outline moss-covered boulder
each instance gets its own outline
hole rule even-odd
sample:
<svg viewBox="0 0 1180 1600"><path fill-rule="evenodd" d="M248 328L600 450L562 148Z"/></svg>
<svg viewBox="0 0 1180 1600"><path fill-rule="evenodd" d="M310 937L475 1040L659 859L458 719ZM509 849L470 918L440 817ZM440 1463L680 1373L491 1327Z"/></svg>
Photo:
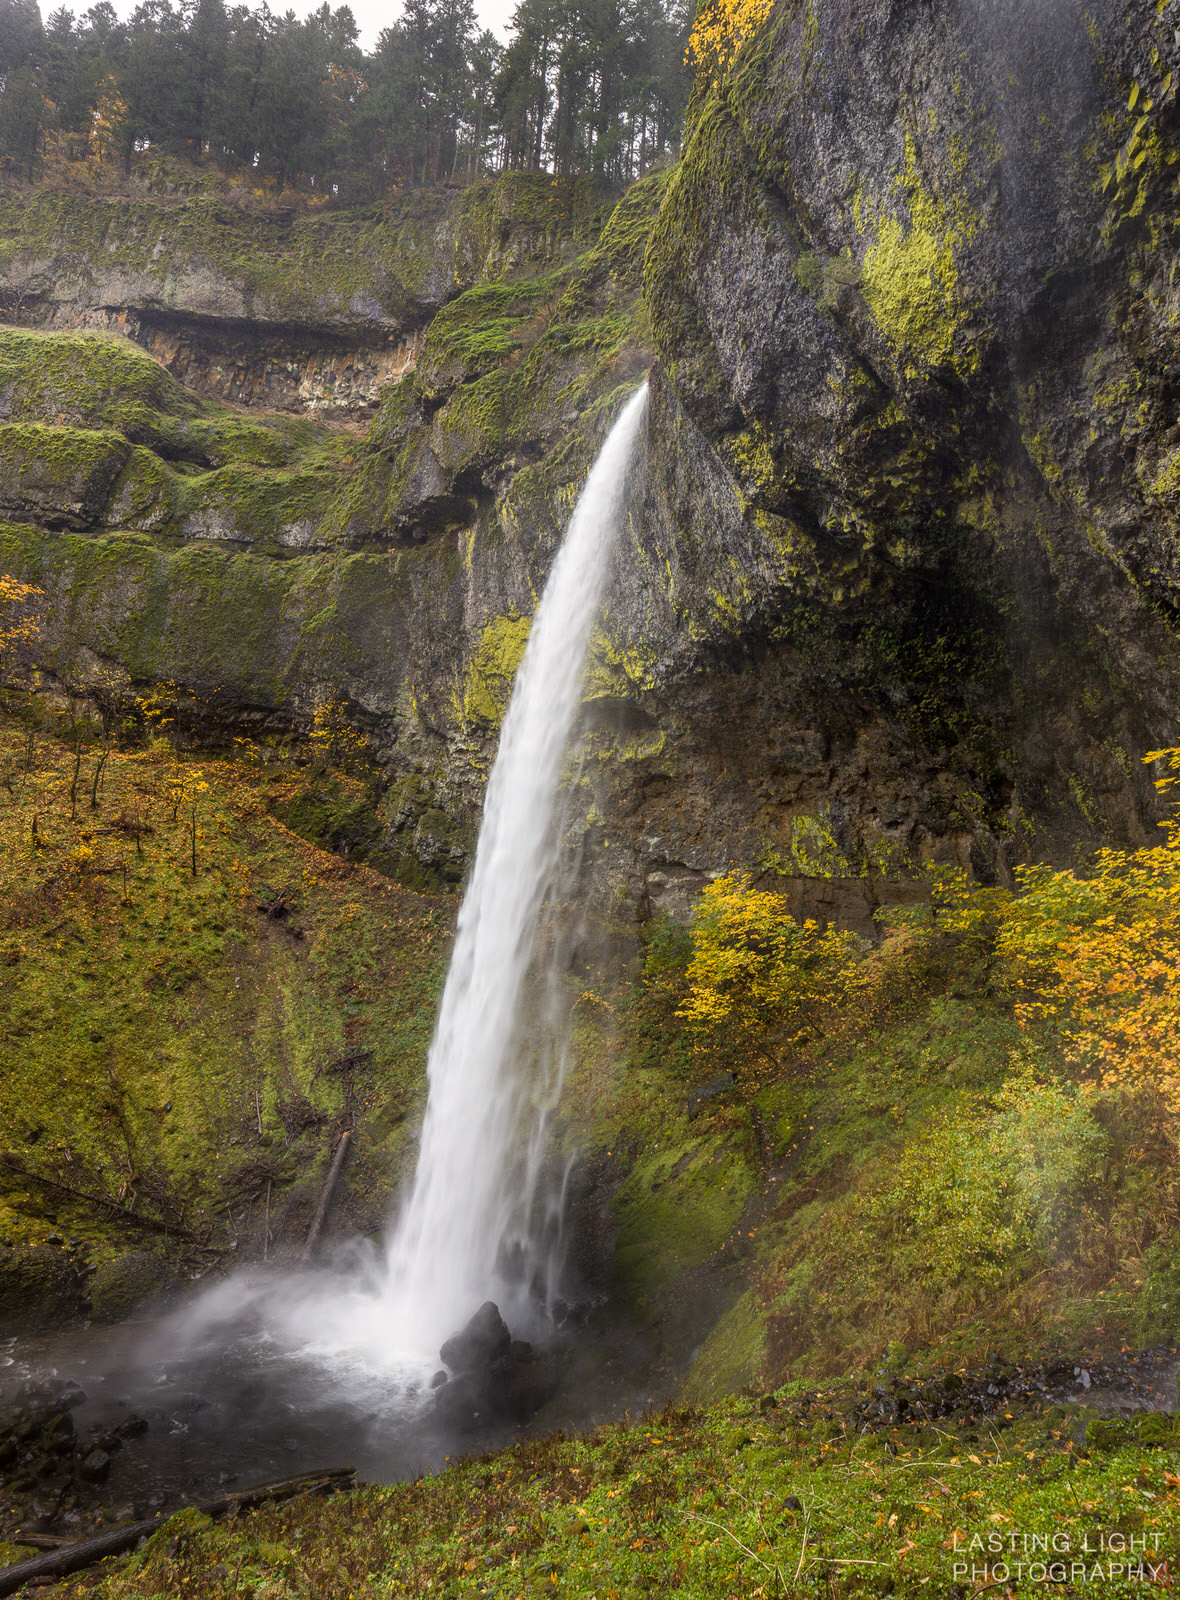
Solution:
<svg viewBox="0 0 1180 1600"><path fill-rule="evenodd" d="M0 510L7 516L53 528L87 529L97 522L128 456L128 443L119 433L64 427L50 427L37 423L28 425L0 424Z"/></svg>

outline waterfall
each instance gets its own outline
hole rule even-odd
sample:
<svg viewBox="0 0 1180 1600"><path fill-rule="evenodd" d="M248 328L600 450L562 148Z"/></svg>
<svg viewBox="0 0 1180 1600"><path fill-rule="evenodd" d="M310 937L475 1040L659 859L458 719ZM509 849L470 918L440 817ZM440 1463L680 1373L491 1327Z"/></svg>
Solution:
<svg viewBox="0 0 1180 1600"><path fill-rule="evenodd" d="M521 1150L528 1085L516 1068L517 1022L540 909L558 857L557 816L563 762L578 708L588 641L623 516L628 471L641 431L648 397L645 383L617 418L587 479L542 595L502 729L499 750L487 789L482 823L428 1064L428 1099L415 1178L389 1244L383 1298L396 1341L433 1350L487 1298L497 1299L509 1317L523 1311L524 1289L502 1272L504 1245L519 1228L537 1172L536 1136Z"/></svg>

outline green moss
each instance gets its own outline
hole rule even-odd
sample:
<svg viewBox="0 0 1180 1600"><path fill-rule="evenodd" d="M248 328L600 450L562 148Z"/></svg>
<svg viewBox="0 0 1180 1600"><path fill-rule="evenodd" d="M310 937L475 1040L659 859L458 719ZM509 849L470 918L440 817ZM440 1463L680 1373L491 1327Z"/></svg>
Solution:
<svg viewBox="0 0 1180 1600"><path fill-rule="evenodd" d="M431 322L425 345L415 371L415 386L426 396L437 397L461 381L468 381L501 364L526 341L544 300L555 296L564 275L558 274L556 278L515 284L490 283L478 285L444 307Z"/></svg>
<svg viewBox="0 0 1180 1600"><path fill-rule="evenodd" d="M960 291L956 252L977 237L981 224L962 197L949 206L922 185L912 133L906 133L906 166L896 183L907 209L908 219L879 214L873 203L858 197L856 220L860 231L871 235L862 266L864 298L880 328L911 367L914 356L930 366L952 366L964 377L978 370L979 351L961 336L970 319L970 310Z"/></svg>
<svg viewBox="0 0 1180 1600"><path fill-rule="evenodd" d="M595 628L590 642L582 698L588 703L596 700L631 699L651 689L654 684L654 670L660 658L656 648L638 645L628 636L617 636L608 625Z"/></svg>
<svg viewBox="0 0 1180 1600"><path fill-rule="evenodd" d="M525 651L531 626L531 618L510 615L492 618L484 627L469 663L462 688L457 694L454 707L456 718L466 722L478 722L489 728L498 728L508 705L517 670Z"/></svg>
<svg viewBox="0 0 1180 1600"><path fill-rule="evenodd" d="M448 921L425 902L298 841L268 814L276 779L251 764L201 763L197 876L191 872L184 815L176 816L171 789L190 770L163 753L113 751L105 763L97 811L85 799L72 822L66 794L73 753L46 736L36 738L33 772L16 782L0 810L9 947L0 969L0 1110L22 1163L38 1171L68 1142L73 1185L117 1200L128 1160L153 1175L151 1192L124 1201L219 1230L228 1198L272 1179L272 1223L299 1231L298 1186L328 1155L324 1131L340 1111L340 1083L315 1071L351 1044L374 1052L364 1094L375 1109L388 1103L417 1106ZM103 1245L137 1237L137 1230L98 1208L7 1180L0 1202L0 1232L36 1239L55 1225ZM375 1129L357 1149L358 1221L379 1224L394 1176L409 1152L408 1129L391 1120L378 1142ZM138 1293L146 1273L111 1267L100 1282L112 1315ZM7 765L25 742L24 729L0 728L0 755ZM130 815L141 824L140 849L116 824ZM282 921L258 913L278 898L290 908ZM114 862L126 863L127 878L89 874ZM92 776L100 751L83 749L84 778ZM299 789L299 776L279 771L279 788ZM159 1234L145 1230L142 1246L164 1244ZM38 810L37 838L30 831L31 809Z"/></svg>
<svg viewBox="0 0 1180 1600"><path fill-rule="evenodd" d="M787 857L793 872L805 877L824 878L843 878L857 876L856 864L848 860L833 831L830 807L823 805L814 815L798 814L790 818L790 838L787 847Z"/></svg>
<svg viewBox="0 0 1180 1600"><path fill-rule="evenodd" d="M128 454L126 464L112 491L107 514L110 521L117 526L148 531L167 530L175 521L180 491L176 476L168 466L149 450L135 445Z"/></svg>
<svg viewBox="0 0 1180 1600"><path fill-rule="evenodd" d="M300 546L314 543L323 513L339 486L335 472L293 469L268 470L236 463L181 482L177 510L187 537L238 540L242 542Z"/></svg>
<svg viewBox="0 0 1180 1600"><path fill-rule="evenodd" d="M1171 500L1180 493L1180 450L1166 458L1151 482L1149 491L1156 499Z"/></svg>
<svg viewBox="0 0 1180 1600"><path fill-rule="evenodd" d="M44 332L0 327L0 388L5 414L11 421L36 421L87 428L112 427L135 438L145 418L161 411L179 418L197 416L201 406L156 361L123 337L104 333Z"/></svg>
<svg viewBox="0 0 1180 1600"><path fill-rule="evenodd" d="M0 510L13 517L83 528L94 523L101 514L113 484L128 457L129 447L124 437L113 432L30 424L0 424Z"/></svg>
<svg viewBox="0 0 1180 1600"><path fill-rule="evenodd" d="M526 277L593 242L611 209L588 183L555 183L548 175L521 173L481 182L457 194L440 188L412 190L382 205L328 208L303 216L234 207L215 194L174 203L77 196L49 189L0 195L0 266L23 259L58 259L64 283L84 289L102 267L140 280L166 306L175 295L175 262L185 262L184 295L188 307L215 293L222 305L237 300L237 314L261 321L353 328L381 319L403 327L421 320L423 309L484 278Z"/></svg>
<svg viewBox="0 0 1180 1600"><path fill-rule="evenodd" d="M297 544L309 542L353 449L351 442L312 424L280 418L253 419L188 394L151 358L126 341L110 335L0 330L0 394L11 421L0 432L0 459L10 491L0 500L14 516L83 528L97 522L169 534ZM183 476L168 463L185 463Z"/></svg>
<svg viewBox="0 0 1180 1600"><path fill-rule="evenodd" d="M160 1298L174 1282L164 1258L149 1251L134 1251L115 1256L99 1265L90 1283L90 1306L92 1318L99 1321L116 1321L124 1319L136 1309Z"/></svg>
<svg viewBox="0 0 1180 1600"><path fill-rule="evenodd" d="M756 1381L765 1351L765 1322L755 1295L747 1290L717 1322L681 1384L679 1398L690 1403L704 1404L721 1399L747 1384Z"/></svg>
<svg viewBox="0 0 1180 1600"><path fill-rule="evenodd" d="M612 1206L618 1232L617 1246L611 1266L612 1290L622 1304L650 1316L684 1271L702 1264L722 1245L740 1219L753 1187L753 1176L743 1157L723 1137L662 1145L636 1162Z"/></svg>

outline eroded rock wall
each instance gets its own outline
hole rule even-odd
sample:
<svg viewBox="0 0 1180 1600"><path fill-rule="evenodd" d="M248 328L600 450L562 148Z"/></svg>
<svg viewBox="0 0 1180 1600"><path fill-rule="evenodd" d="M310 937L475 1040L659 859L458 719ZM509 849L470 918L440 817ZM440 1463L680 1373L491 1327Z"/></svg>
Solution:
<svg viewBox="0 0 1180 1600"><path fill-rule="evenodd" d="M715 855L719 822L738 859L873 872L889 862L950 858L999 877L1027 853L1065 853L1088 837L1147 838L1155 810L1143 750L1174 738L1180 706L1175 633L1178 525L1170 475L1175 415L1172 292L1176 247L1175 7L1111 4L873 4L779 0L767 26L715 83L698 82L688 139L648 251L646 289L658 353L647 533L650 569L666 564L665 608L622 606L620 647L644 659L651 683L645 704L666 745L620 785L614 760L604 776L618 794L608 833L647 784L643 828L660 819L661 854L694 872Z"/></svg>
<svg viewBox="0 0 1180 1600"><path fill-rule="evenodd" d="M509 176L465 190L419 190L382 205L299 214L292 208L260 208L225 197L84 196L48 190L0 193L0 313L6 320L39 327L113 329L136 339L195 392L236 403L361 423L371 414L383 386L411 368L423 330L440 305L485 278L526 274L571 258L596 236L609 209L586 186L570 183L555 202L546 180Z"/></svg>
<svg viewBox="0 0 1180 1600"><path fill-rule="evenodd" d="M683 909L708 874L742 864L789 888L802 909L869 927L875 905L922 862L957 862L992 882L1024 860L1150 837L1157 801L1141 754L1174 740L1180 700L1176 636L1175 243L1174 6L870 3L782 0L727 73L698 82L680 167L636 186L612 213L520 178L455 197L408 197L399 218L271 222L215 285L140 254L134 294L112 290L144 225L107 218L68 270L10 250L5 271L38 316L100 306L154 325L252 327L257 338L414 338L413 365L383 392L363 445L293 445L280 467L242 453L204 474L129 458L99 513L81 525L70 480L55 524L33 494L5 539L6 559L51 594L43 665L64 683L111 659L136 683L163 676L220 694L220 715L256 726L304 726L324 701L342 701L385 774L379 821L387 862L416 881L455 883L462 874L505 700L545 575L587 466L624 397L652 367L650 433L587 691L588 755L568 824L603 904ZM313 254L335 263L332 292L290 284ZM221 369L240 400L271 394L263 369L254 388L229 356Z"/></svg>

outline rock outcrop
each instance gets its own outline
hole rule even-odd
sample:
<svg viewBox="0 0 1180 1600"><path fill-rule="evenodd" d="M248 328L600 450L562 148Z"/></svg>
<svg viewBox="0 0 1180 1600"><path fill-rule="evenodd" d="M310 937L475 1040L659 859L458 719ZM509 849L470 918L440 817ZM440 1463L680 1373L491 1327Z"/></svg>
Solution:
<svg viewBox="0 0 1180 1600"><path fill-rule="evenodd" d="M1169 16L1146 4L941 6L782 0L717 81L698 81L680 167L635 185L612 212L523 177L348 218L213 217L228 244L213 253L182 205L172 232L132 207L94 206L67 261L47 220L54 202L24 200L37 242L2 254L11 309L48 325L120 317L152 347L163 314L179 351L198 324L219 337L414 341L412 369L384 391L364 443L293 434L260 417L247 447L206 411L178 429L158 397L154 420L48 411L20 377L6 393L16 437L1 558L48 593L42 662L48 680L84 689L97 661L136 683L174 679L238 727L304 727L324 703L342 706L383 772L375 849L406 882L452 886L461 878L505 696L576 488L623 397L654 361L649 447L587 690L588 752L567 826L585 842L600 903L682 909L709 873L741 863L791 891L800 910L870 930L875 907L921 862L957 862L992 882L1032 855L1065 858L1104 839L1147 839L1157 812L1143 751L1173 739L1180 706L1176 621L1179 466L1174 432L1175 40ZM264 372L257 389L172 355L195 386L247 400L278 395ZM25 438L33 428L55 429L52 472Z"/></svg>
<svg viewBox="0 0 1180 1600"><path fill-rule="evenodd" d="M488 1300L471 1318L466 1325L443 1344L439 1354L451 1374L440 1373L430 1417L438 1426L463 1432L478 1431L492 1425L525 1422L554 1395L557 1387L557 1367L552 1353L544 1353L525 1341L514 1340L495 1303Z"/></svg>
<svg viewBox="0 0 1180 1600"><path fill-rule="evenodd" d="M441 189L413 191L388 205L298 215L293 207L256 208L245 196L83 196L47 190L0 195L0 315L14 322L53 328L112 330L133 337L194 391L232 402L356 422L375 409L382 387L412 368L426 323L447 300L484 279L569 259L601 228L602 210L584 186L568 186L559 209L534 180L509 178L461 192Z"/></svg>

